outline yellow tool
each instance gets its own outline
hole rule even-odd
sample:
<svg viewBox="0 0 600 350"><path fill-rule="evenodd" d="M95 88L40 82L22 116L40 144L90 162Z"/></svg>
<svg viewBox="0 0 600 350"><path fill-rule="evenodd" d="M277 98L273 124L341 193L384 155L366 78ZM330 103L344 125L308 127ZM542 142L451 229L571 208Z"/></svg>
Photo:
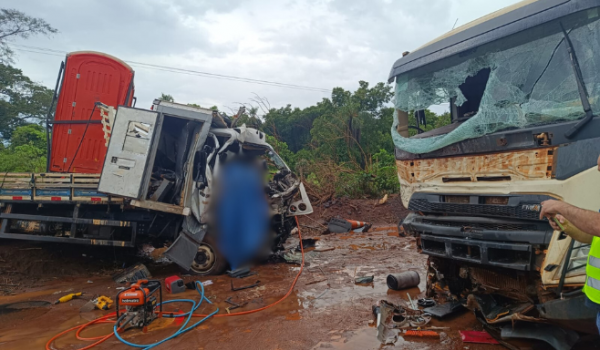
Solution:
<svg viewBox="0 0 600 350"><path fill-rule="evenodd" d="M58 299L54 304L57 304L67 302L75 298L82 296L83 293L81 292L77 292L79 293L74 293L68 294Z"/></svg>
<svg viewBox="0 0 600 350"><path fill-rule="evenodd" d="M110 298L105 296L99 296L99 297L95 299L92 301L95 305L95 307L101 310L107 310L112 306L113 302L114 301Z"/></svg>

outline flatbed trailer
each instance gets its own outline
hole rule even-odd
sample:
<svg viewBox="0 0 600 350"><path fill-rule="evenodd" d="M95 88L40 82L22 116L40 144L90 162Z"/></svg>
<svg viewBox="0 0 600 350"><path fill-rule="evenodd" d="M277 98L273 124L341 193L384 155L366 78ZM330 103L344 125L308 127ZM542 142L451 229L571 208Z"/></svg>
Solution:
<svg viewBox="0 0 600 350"><path fill-rule="evenodd" d="M95 208L92 212L103 213L110 212L111 207L121 208L124 204L124 198L98 192L99 174L37 173L9 173L2 176L0 182L0 238L53 242L130 247L135 245L138 222L134 220L116 219L107 219L105 215L81 217L91 207ZM103 237L101 227L116 228L129 232L129 239L114 239ZM90 233L86 233L88 226L94 226ZM143 218L143 215L135 215L130 218Z"/></svg>

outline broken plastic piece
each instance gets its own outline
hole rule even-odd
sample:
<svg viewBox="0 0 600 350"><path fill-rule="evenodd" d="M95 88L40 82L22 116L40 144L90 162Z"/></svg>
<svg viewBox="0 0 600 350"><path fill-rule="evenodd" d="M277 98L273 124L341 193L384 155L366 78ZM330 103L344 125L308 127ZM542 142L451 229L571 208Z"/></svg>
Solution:
<svg viewBox="0 0 600 350"><path fill-rule="evenodd" d="M113 275L113 279L116 283L135 282L140 279L144 279L151 278L151 274L147 268L144 264L138 264L128 268L124 271Z"/></svg>
<svg viewBox="0 0 600 350"><path fill-rule="evenodd" d="M417 304L422 307L432 307L436 305L436 304L435 300L426 298L420 298L422 299L418 299Z"/></svg>
<svg viewBox="0 0 600 350"><path fill-rule="evenodd" d="M355 283L357 284L368 283L372 283L374 280L374 275L370 276L366 276L356 277L355 279Z"/></svg>
<svg viewBox="0 0 600 350"><path fill-rule="evenodd" d="M491 335L484 331L463 331L459 331L462 341L466 343L492 344L499 344L499 342L494 339Z"/></svg>
<svg viewBox="0 0 600 350"><path fill-rule="evenodd" d="M342 233L349 232L352 228L352 224L346 220L339 218L333 218L329 221L328 226L328 231L332 233Z"/></svg>
<svg viewBox="0 0 600 350"><path fill-rule="evenodd" d="M423 310L426 313L439 318L442 318L464 309L462 302L458 301L453 301L443 304L439 304L435 306L427 308Z"/></svg>
<svg viewBox="0 0 600 350"><path fill-rule="evenodd" d="M251 272L249 268L247 267L242 267L244 268L239 268L234 270L228 271L227 272L228 275L233 278L243 278L258 274L255 272Z"/></svg>

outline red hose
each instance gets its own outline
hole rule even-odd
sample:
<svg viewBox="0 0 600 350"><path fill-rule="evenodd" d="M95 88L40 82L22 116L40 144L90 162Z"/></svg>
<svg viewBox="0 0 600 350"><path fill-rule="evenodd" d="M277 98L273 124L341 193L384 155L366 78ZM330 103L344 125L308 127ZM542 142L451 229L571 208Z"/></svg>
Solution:
<svg viewBox="0 0 600 350"><path fill-rule="evenodd" d="M52 337L46 344L46 350L56 350L50 346L56 339L65 334L77 329L76 335L77 339L86 341L99 340L93 343L77 350L86 350L94 347L105 341L115 334L111 332L109 335L89 338L82 337L81 332L87 327L99 323L113 323L116 321L108 320L108 318L116 316L116 312L112 313L89 322L83 325L74 327L64 331ZM272 307L280 303L288 297L292 292L299 278L303 271L304 265L304 253L300 228L300 225L296 216L295 219L297 225L301 251L301 255L302 257L300 269L293 281L287 293L282 298L275 302L266 306L257 309L229 314L217 314L212 317L225 317L246 315L262 311ZM192 317L206 317L209 315L197 314L192 314ZM161 315L168 312L164 312L156 314Z"/></svg>

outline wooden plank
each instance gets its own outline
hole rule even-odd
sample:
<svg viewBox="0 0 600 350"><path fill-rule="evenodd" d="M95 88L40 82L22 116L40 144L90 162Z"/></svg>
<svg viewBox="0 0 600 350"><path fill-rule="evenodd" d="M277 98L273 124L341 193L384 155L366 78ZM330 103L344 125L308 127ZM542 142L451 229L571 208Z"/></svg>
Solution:
<svg viewBox="0 0 600 350"><path fill-rule="evenodd" d="M150 201L146 201L132 200L130 203L131 205L136 207L154 210L162 211L164 212L186 216L190 215L190 208L183 207L164 203Z"/></svg>

